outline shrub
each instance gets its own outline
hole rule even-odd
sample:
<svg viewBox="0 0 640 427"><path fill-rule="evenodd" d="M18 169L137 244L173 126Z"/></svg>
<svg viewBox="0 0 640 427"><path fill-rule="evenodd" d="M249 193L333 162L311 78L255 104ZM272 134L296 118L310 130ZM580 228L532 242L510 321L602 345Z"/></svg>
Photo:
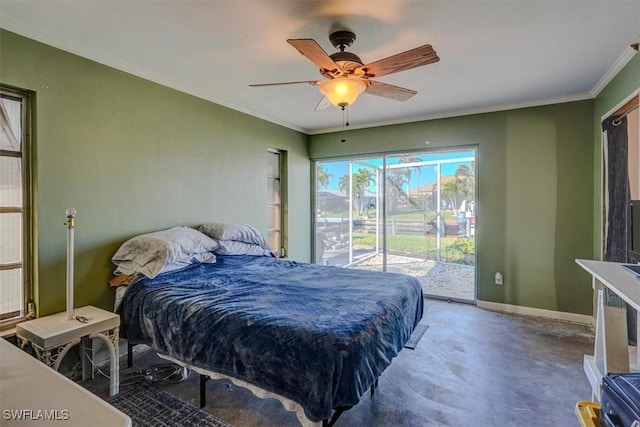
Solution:
<svg viewBox="0 0 640 427"><path fill-rule="evenodd" d="M466 254L473 253L475 248L474 239L463 237L464 238L459 238L454 241L450 246L450 248L460 251L462 254Z"/></svg>

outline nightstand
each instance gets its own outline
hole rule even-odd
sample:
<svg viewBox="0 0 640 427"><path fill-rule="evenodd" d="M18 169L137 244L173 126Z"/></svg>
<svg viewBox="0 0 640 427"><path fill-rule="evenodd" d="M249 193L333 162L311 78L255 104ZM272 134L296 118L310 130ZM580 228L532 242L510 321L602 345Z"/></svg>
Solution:
<svg viewBox="0 0 640 427"><path fill-rule="evenodd" d="M55 314L20 323L15 327L19 345L23 350L30 344L35 351L37 357L45 364L57 370L66 353L75 345L82 342L84 347L89 347L93 338L100 338L106 345L110 354L110 396L115 396L119 391L119 351L118 347L120 318L118 314L90 306L86 306L74 309L74 316L89 319L84 323L75 319L67 320L65 312ZM81 351L82 362L83 380L93 377L93 368L84 351Z"/></svg>

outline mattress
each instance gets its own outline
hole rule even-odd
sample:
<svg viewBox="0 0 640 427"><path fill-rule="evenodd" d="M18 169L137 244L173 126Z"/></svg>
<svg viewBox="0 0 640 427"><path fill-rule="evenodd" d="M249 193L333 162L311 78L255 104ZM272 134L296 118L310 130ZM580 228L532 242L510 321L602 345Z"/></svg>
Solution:
<svg viewBox="0 0 640 427"><path fill-rule="evenodd" d="M416 279L406 275L316 265L259 256L220 256L215 264L200 264L178 271L162 274L152 279L142 279L130 285L124 294L118 310L121 316L121 333L133 344L148 344L160 353L194 367L235 378L299 403L310 421L319 421L331 418L332 410L354 406L404 346L423 314L422 288Z"/></svg>

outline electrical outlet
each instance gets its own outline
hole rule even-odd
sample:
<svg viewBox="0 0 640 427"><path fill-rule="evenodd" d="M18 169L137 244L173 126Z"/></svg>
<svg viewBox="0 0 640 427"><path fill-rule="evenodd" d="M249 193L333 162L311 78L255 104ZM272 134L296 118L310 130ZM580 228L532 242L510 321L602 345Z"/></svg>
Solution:
<svg viewBox="0 0 640 427"><path fill-rule="evenodd" d="M503 277L501 273L500 272L496 272L495 275L495 284L498 285L503 285Z"/></svg>

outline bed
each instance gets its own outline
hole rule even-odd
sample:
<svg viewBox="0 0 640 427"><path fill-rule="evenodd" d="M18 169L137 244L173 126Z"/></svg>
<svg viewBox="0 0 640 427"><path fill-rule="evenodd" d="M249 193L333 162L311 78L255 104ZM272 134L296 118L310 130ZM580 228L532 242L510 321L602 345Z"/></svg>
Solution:
<svg viewBox="0 0 640 427"><path fill-rule="evenodd" d="M421 286L415 278L399 274L347 269L278 259L265 247L263 252L248 254L246 250L230 254L227 249L218 247L215 262L198 262L150 277L139 275L127 287L117 309L121 317L121 331L131 344L148 344L162 356L210 377L227 378L250 389L260 397L276 397L290 410L295 410L303 426L335 419L336 414L357 404L362 396L377 383L378 378L407 341L424 313ZM224 245L224 239L213 239L219 245Z"/></svg>

